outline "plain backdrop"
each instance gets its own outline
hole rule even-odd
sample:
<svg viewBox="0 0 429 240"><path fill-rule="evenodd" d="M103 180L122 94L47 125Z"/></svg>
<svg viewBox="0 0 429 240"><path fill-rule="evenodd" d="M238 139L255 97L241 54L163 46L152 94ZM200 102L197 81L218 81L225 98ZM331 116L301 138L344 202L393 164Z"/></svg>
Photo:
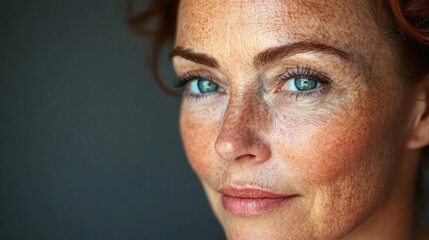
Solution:
<svg viewBox="0 0 429 240"><path fill-rule="evenodd" d="M108 240L113 239L224 239L222 230L212 214L199 183L186 161L180 140L178 125L179 100L165 95L156 87L143 65L149 42L133 34L125 23L125 0L78 0L68 1L46 0L0 0L0 188L0 240L29 239L33 240L68 239ZM175 77L166 57L161 68L167 83ZM146 1L139 1L138 5L144 6Z"/></svg>
<svg viewBox="0 0 429 240"><path fill-rule="evenodd" d="M66 239L108 240L157 239L224 239L222 231L212 213L197 179L186 162L178 130L179 100L165 95L155 86L143 64L146 58L144 52L149 48L148 41L132 33L125 23L125 0L77 0L69 1L47 0L0 0L0 240L29 239L33 240ZM164 79L168 82L174 79L174 74L165 56L161 66ZM142 8L146 1L140 1Z"/></svg>

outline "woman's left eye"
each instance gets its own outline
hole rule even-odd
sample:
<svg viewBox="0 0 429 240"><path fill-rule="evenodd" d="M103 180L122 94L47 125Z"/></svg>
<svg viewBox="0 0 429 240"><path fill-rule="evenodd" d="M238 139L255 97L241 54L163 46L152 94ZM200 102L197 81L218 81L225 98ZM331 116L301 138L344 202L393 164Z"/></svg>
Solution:
<svg viewBox="0 0 429 240"><path fill-rule="evenodd" d="M214 83L208 79L196 79L189 82L189 89L191 93L197 94L201 94L213 92L217 91L220 89L219 85L218 85Z"/></svg>
<svg viewBox="0 0 429 240"><path fill-rule="evenodd" d="M294 92L309 91L316 89L321 87L321 83L318 81L308 77L296 77L286 80L286 81L282 88L282 90L286 90Z"/></svg>

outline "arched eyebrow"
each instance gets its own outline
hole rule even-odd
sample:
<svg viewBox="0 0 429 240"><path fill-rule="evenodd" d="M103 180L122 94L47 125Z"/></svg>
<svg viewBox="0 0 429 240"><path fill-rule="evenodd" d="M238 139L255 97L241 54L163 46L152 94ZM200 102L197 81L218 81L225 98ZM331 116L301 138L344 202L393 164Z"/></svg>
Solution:
<svg viewBox="0 0 429 240"><path fill-rule="evenodd" d="M253 63L256 68L259 68L269 64L271 64L281 60L285 58L296 54L310 52L319 52L336 56L346 61L350 61L350 57L348 53L336 48L325 44L314 42L296 42L284 45L270 48L262 51L255 56L253 60Z"/></svg>
<svg viewBox="0 0 429 240"><path fill-rule="evenodd" d="M266 65L274 63L283 59L290 56L301 53L312 52L319 52L327 54L334 55L346 61L350 61L350 57L348 53L336 48L325 44L314 42L307 42L296 42L270 48L264 50L255 55L253 60L253 64L255 68L260 68ZM203 53L197 53L190 49L181 46L177 46L170 52L170 59L174 58L175 56L179 56L190 61L210 67L215 68L220 68L219 62L213 57Z"/></svg>
<svg viewBox="0 0 429 240"><path fill-rule="evenodd" d="M170 59L171 59L176 56L179 56L190 61L192 61L199 64L205 65L209 67L216 68L220 68L219 62L215 59L215 58L203 53L197 53L192 50L185 48L181 46L177 46L171 51L170 55Z"/></svg>

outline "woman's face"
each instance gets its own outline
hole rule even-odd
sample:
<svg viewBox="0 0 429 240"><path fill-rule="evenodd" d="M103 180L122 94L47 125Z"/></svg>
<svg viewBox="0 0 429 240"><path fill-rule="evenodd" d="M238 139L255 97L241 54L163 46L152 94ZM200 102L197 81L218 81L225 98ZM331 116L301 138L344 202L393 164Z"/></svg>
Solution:
<svg viewBox="0 0 429 240"><path fill-rule="evenodd" d="M382 35L374 19L370 4L365 1L346 0L319 1L315 0L215 1L182 0L179 7L178 26L173 61L174 67L181 81L187 82L181 110L180 128L187 157L202 183L211 205L229 239L308 239L333 239L346 236L376 213L390 197L399 165L405 149L408 124L409 95L401 83L394 48Z"/></svg>

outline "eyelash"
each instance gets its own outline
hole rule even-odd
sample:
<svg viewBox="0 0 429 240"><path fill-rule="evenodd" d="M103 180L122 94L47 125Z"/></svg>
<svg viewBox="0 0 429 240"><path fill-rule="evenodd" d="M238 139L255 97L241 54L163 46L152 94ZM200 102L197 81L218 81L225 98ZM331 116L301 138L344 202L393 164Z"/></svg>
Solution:
<svg viewBox="0 0 429 240"><path fill-rule="evenodd" d="M206 79L210 81L213 81L213 79L210 75L198 72L188 72L181 76L177 76L173 83L173 87L179 89L182 93L183 91L184 96L188 97L192 99L200 99L206 97L212 93L198 94L194 94L190 93L185 89L189 82L200 79Z"/></svg>
<svg viewBox="0 0 429 240"><path fill-rule="evenodd" d="M275 92L278 93L285 83L289 80L295 78L302 77L312 79L320 83L321 87L314 90L303 91L295 92L290 92L286 93L291 98L295 98L296 101L300 98L315 97L327 94L330 89L329 87L331 84L332 80L324 74L305 66L303 67L297 66L294 68L289 68L285 70L282 74L277 77L277 85L280 86L276 88Z"/></svg>
<svg viewBox="0 0 429 240"><path fill-rule="evenodd" d="M314 90L303 91L295 92L288 92L282 91L291 98L295 98L296 101L300 98L317 97L328 93L332 80L324 74L305 66L303 67L297 66L294 68L289 68L282 72L279 76L278 74L276 84L277 86L275 92L279 93L282 87L288 80L299 77L303 77L312 79L320 83L322 86ZM185 89L189 82L199 79L206 79L213 82L213 77L205 73L195 72L188 72L181 76L177 76L177 77L173 82L173 86L183 92L184 96L194 99L198 99L208 97L212 93L198 94L194 94L190 93Z"/></svg>

